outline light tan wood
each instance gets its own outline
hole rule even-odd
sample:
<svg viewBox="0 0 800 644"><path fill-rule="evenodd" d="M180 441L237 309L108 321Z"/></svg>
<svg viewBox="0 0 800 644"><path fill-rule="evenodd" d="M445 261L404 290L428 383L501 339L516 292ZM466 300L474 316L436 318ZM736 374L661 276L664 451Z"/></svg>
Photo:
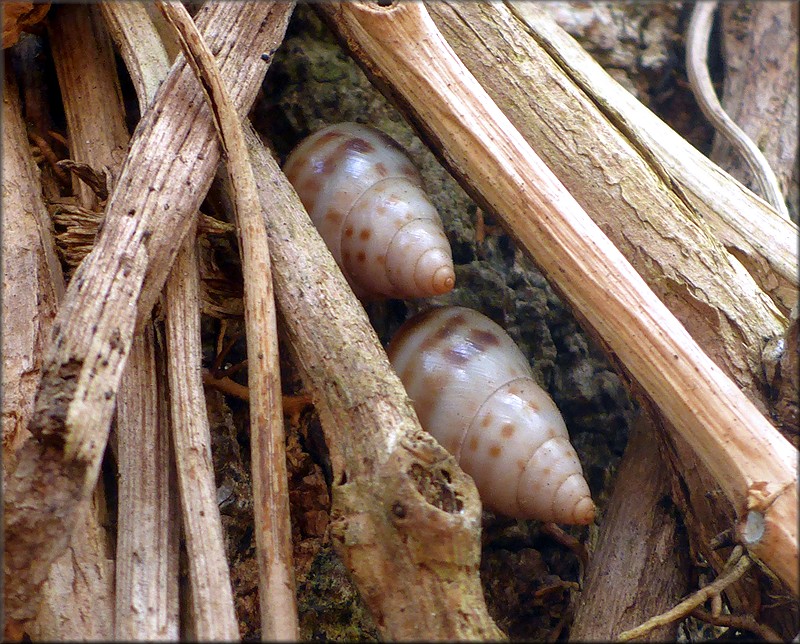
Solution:
<svg viewBox="0 0 800 644"><path fill-rule="evenodd" d="M171 474L170 422L165 382L159 380L159 370L164 377L164 369L159 369L153 324L148 322L140 334L135 337L118 396L117 415L118 492L116 601L114 640L175 640L179 638L178 589L179 530L174 472Z"/></svg>
<svg viewBox="0 0 800 644"><path fill-rule="evenodd" d="M78 510L86 505L96 481L122 371L127 360L135 324L149 315L179 248L196 215L197 208L210 183L220 155L208 108L197 100L193 74L180 60L173 68L156 103L143 117L114 191L107 204L105 222L94 249L76 271L54 325L54 336L45 360L30 427L35 438L23 446L16 469L9 474L4 503L7 551L5 595L7 614L25 619L35 611L37 592L53 560L64 551L75 525ZM258 91L268 64L260 59L260 52L272 50L283 37L288 16L284 2L211 3L198 12L198 23L210 45L219 49L219 62L238 109L246 111Z"/></svg>
<svg viewBox="0 0 800 644"><path fill-rule="evenodd" d="M177 475L176 488L180 486L180 502L189 568L191 610L183 617L192 638L204 640L235 640L239 634L226 555L221 517L216 500L216 488L211 455L211 439L200 376L201 364L198 269L195 248L196 231L192 230L188 234L171 270L165 289L165 330L169 371L162 386L170 391L171 440L174 447ZM112 26L115 40L121 44L122 56L132 76L142 111L151 103L160 84L169 72L168 58L160 38L144 5L133 3L105 3L102 7L106 21Z"/></svg>
<svg viewBox="0 0 800 644"><path fill-rule="evenodd" d="M419 425L412 406L367 317L289 183L253 131L246 133L270 240L276 295L288 345L321 418L333 470L331 534L336 548L348 568L384 639L469 640L500 639L503 635L488 616L479 577L480 545L480 506L474 484L456 465L454 460Z"/></svg>
<svg viewBox="0 0 800 644"><path fill-rule="evenodd" d="M103 2L98 5L110 35L119 49L136 91L139 102L140 113L144 113L152 102L158 89L169 71L170 60L144 4L136 2Z"/></svg>
<svg viewBox="0 0 800 644"><path fill-rule="evenodd" d="M166 336L169 370L169 383L172 423L172 432L191 587L191 614L186 618L191 620L193 637L202 640L231 640L239 638L238 623L234 607L229 567L226 556L222 523L218 505L211 450L211 437L201 379L201 361L199 295L199 279L194 236L190 235L177 257L166 286Z"/></svg>
<svg viewBox="0 0 800 644"><path fill-rule="evenodd" d="M116 428L117 446L115 453L119 469L119 507L117 532L114 635L116 639L175 639L178 635L178 548L177 497L170 471L169 420L165 398L160 395L152 323L144 323L143 334L136 336L121 380L117 408ZM97 6L71 6L57 7L51 14L50 29L51 43L61 86L72 160L117 176L129 141L111 41ZM77 193L80 206L88 209L96 207L98 196L84 181Z"/></svg>
<svg viewBox="0 0 800 644"><path fill-rule="evenodd" d="M646 156L580 87L576 86L548 52L543 49L521 20L503 3L441 2L431 3L430 14L458 56L536 152L704 350L742 388L767 409L760 392L765 390L762 362L763 339L781 336L788 322L736 257L732 256L711 229L682 198L681 190L658 173ZM751 217L768 216L753 207Z"/></svg>
<svg viewBox="0 0 800 644"><path fill-rule="evenodd" d="M414 115L419 126L466 188L497 212L507 232L525 248L576 313L600 339L709 468L743 521L756 508L763 513L767 529L749 549L774 571L794 593L798 593L797 453L707 356L528 145L449 47L420 3L396 3L386 7L361 3L319 5L355 57Z"/></svg>
<svg viewBox="0 0 800 644"><path fill-rule="evenodd" d="M99 12L99 6L80 6L71 4L54 7L51 11L48 24L57 26L48 30L54 52L53 56L65 110L70 147L70 158L75 161L86 163L99 170L106 166L117 171L125 158L129 137L124 119L123 99L117 75L112 43ZM97 207L98 200L93 191L83 182L73 177L73 192L79 196L82 206L89 208ZM83 55L90 48L93 56Z"/></svg>
<svg viewBox="0 0 800 644"><path fill-rule="evenodd" d="M259 568L259 589L262 639L270 640L295 640L299 638L294 575L282 405L275 304L268 238L260 208L259 198L240 119L221 78L214 58L185 8L178 2L159 1L157 5L178 34L184 54L195 72L211 109L227 163L242 264L247 342L252 475L255 530Z"/></svg>

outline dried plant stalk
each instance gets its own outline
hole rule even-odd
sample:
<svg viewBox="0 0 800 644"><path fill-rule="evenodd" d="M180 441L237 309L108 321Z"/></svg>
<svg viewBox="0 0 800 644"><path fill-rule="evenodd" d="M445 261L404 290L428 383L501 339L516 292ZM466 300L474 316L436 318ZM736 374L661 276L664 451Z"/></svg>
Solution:
<svg viewBox="0 0 800 644"><path fill-rule="evenodd" d="M121 382L117 411L116 433L119 470L119 518L117 550L115 636L119 639L175 639L178 635L178 534L176 489L170 487L169 419L166 399L159 396L152 322L144 324L144 333L135 338ZM112 44L96 7L74 5L56 9L51 24L51 39L62 88L73 162L106 169L113 174L118 173L122 153L129 145L121 94L115 70ZM91 208L98 197L83 182L79 201L83 207Z"/></svg>
<svg viewBox="0 0 800 644"><path fill-rule="evenodd" d="M179 530L174 477L170 477L170 427L166 395L166 382L159 381L153 323L148 323L134 341L118 396L117 413L117 448L119 470L117 542L116 613L113 636L117 640L175 640L179 638L178 587Z"/></svg>
<svg viewBox="0 0 800 644"><path fill-rule="evenodd" d="M141 121L115 190L107 203L105 223L93 251L76 271L54 325L54 337L48 352L30 426L34 439L21 448L17 469L10 473L4 502L8 548L5 594L8 615L27 620L35 613L37 592L53 560L64 551L76 521L76 510L86 503L96 482L121 373L126 363L136 320L147 317L165 281L172 261L196 214L197 208L211 181L220 153L207 107L196 99L195 80L183 61L177 61L165 83L157 100ZM268 65L259 56L277 46L285 30L289 7L282 2L214 3L201 8L197 18L210 45L219 51L218 59L238 109L245 111L256 94Z"/></svg>
<svg viewBox="0 0 800 644"><path fill-rule="evenodd" d="M597 101L578 87L510 9L503 4L444 2L432 3L430 14L461 60L522 135L595 222L600 227L711 358L757 401L765 389L762 362L763 339L782 335L788 321L738 260L728 252L706 223L683 198L679 183L671 183L651 165L649 158L599 106ZM758 200L751 200L750 219L771 219L775 214ZM742 190L731 178L727 191ZM695 172L704 172L705 166L696 167Z"/></svg>
<svg viewBox="0 0 800 644"><path fill-rule="evenodd" d="M321 418L333 469L332 537L385 639L497 639L503 636L487 614L478 572L480 507L474 485L442 448L420 428L412 406L365 314L284 175L252 130L247 137L270 241L275 291L290 348Z"/></svg>
<svg viewBox="0 0 800 644"><path fill-rule="evenodd" d="M275 307L268 237L261 213L258 195L240 120L221 78L213 57L183 5L178 2L159 1L158 6L177 32L185 55L190 62L209 103L227 162L240 250L243 276L247 343L255 530L260 583L261 635L265 639L294 640L299 637L293 564L287 476Z"/></svg>
<svg viewBox="0 0 800 644"><path fill-rule="evenodd" d="M211 439L200 374L202 353L200 343L199 282L194 235L190 235L179 253L166 285L166 329L169 363L169 377L174 449L180 490L181 506L188 559L192 606L192 635L200 640L230 640L239 638L238 623L234 607L229 568L226 557L221 518L218 505L211 450Z"/></svg>
<svg viewBox="0 0 800 644"><path fill-rule="evenodd" d="M30 153L17 89L11 70L6 68L3 107L3 140L2 151L3 185L2 268L2 316L3 476L9 476L16 462L16 451L30 436L26 428L33 411L33 398L44 359L44 350L64 287L64 281L56 255L51 225L42 199L38 173ZM29 636L40 640L87 637L109 640L113 633L113 585L114 571L109 536L104 528L105 504L103 485L98 485L84 516L76 518L80 528L67 551L55 561L41 590L41 602L35 622L28 627ZM18 624L7 616L3 634L11 639ZM8 584L8 550L6 541L5 579Z"/></svg>
<svg viewBox="0 0 800 644"><path fill-rule="evenodd" d="M198 269L195 247L195 230L188 234L167 281L165 310L167 343L169 355L170 409L181 506L188 557L192 607L186 620L191 622L191 636L203 640L234 640L239 636L219 508L216 502L216 491L211 452L211 440L200 375L201 363ZM103 7L104 17L112 28L134 82L142 111L152 102L158 87L169 71L167 54L144 6L136 3L105 3Z"/></svg>
<svg viewBox="0 0 800 644"><path fill-rule="evenodd" d="M358 60L401 103L414 113L415 122L442 153L444 160L466 189L498 214L506 230L531 254L552 284L591 330L707 465L742 520L763 518L765 531L751 535L746 544L794 593L798 593L797 452L769 423L726 375L711 361L519 134L450 48L421 4L398 3L385 7L360 3L318 5Z"/></svg>
<svg viewBox="0 0 800 644"><path fill-rule="evenodd" d="M139 102L140 113L144 113L154 99L157 90L168 73L170 64L169 58L144 4L136 2L104 2L98 5L108 30L119 49L136 91Z"/></svg>
<svg viewBox="0 0 800 644"><path fill-rule="evenodd" d="M99 12L99 7L88 5L60 5L52 8L48 21L51 46L66 116L71 160L87 163L100 170L104 165L116 171L121 166L126 154L129 137L124 118L123 100L117 76L112 43ZM82 206L92 208L97 206L97 197L88 185L74 177L72 190L79 198Z"/></svg>

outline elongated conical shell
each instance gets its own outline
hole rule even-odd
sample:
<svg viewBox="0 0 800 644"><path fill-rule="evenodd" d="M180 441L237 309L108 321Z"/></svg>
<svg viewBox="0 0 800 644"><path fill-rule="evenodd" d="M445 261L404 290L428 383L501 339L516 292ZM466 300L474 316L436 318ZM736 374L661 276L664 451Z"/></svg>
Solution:
<svg viewBox="0 0 800 644"><path fill-rule="evenodd" d="M453 288L455 280L451 249L438 214L423 189L421 176L398 144L379 130L354 123L342 123L323 128L300 143L285 161L284 171L356 294L366 298L394 297L399 298L428 297L445 293Z"/></svg>
<svg viewBox="0 0 800 644"><path fill-rule="evenodd" d="M485 507L508 516L571 524L587 524L594 520L595 508L576 453L570 442L563 418L550 397L534 380L526 358L504 330L488 318L474 310L460 307L442 307L426 311L408 320L390 342L387 352L413 403L422 426L455 456L460 465L474 480Z"/></svg>

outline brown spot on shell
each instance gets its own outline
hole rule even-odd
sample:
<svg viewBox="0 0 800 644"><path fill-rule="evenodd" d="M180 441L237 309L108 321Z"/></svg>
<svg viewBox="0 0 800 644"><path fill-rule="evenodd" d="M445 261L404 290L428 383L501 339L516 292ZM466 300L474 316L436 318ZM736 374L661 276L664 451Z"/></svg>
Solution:
<svg viewBox="0 0 800 644"><path fill-rule="evenodd" d="M319 135L314 141L311 150L318 149L323 147L329 143L346 135L334 129L333 129Z"/></svg>
<svg viewBox="0 0 800 644"><path fill-rule="evenodd" d="M443 357L447 362L456 366L462 366L468 362L470 358L470 352L464 352L460 346L455 346L450 348L444 352Z"/></svg>
<svg viewBox="0 0 800 644"><path fill-rule="evenodd" d="M530 410L534 412L538 412L540 411L540 407L532 401L528 400L527 402L526 400L526 405Z"/></svg>
<svg viewBox="0 0 800 644"><path fill-rule="evenodd" d="M354 153L366 153L374 151L374 147L369 142L357 137L351 137L344 141L333 149L324 159L319 170L321 174L326 176L332 174L346 158Z"/></svg>
<svg viewBox="0 0 800 644"><path fill-rule="evenodd" d="M427 320L435 315L438 309L434 308L418 314L406 321L398 330L387 347L387 353L391 359L396 353L400 352L403 346L410 336L414 334L419 326L427 323Z"/></svg>
<svg viewBox="0 0 800 644"><path fill-rule="evenodd" d="M501 432L501 436L504 438L509 438L514 435L515 429L514 427L510 422L503 425Z"/></svg>
<svg viewBox="0 0 800 644"><path fill-rule="evenodd" d="M492 332L479 329L471 329L468 335L469 340L479 349L483 351L491 347L495 347L500 345L500 339Z"/></svg>
<svg viewBox="0 0 800 644"><path fill-rule="evenodd" d="M352 237L354 233L354 230L352 226L347 226L344 231L344 235L348 238Z"/></svg>
<svg viewBox="0 0 800 644"><path fill-rule="evenodd" d="M480 422L481 427L485 428L489 427L493 419L492 413L488 412L483 416L481 423Z"/></svg>
<svg viewBox="0 0 800 644"><path fill-rule="evenodd" d="M386 258L385 254L379 254L376 258L376 260L377 264L381 265L385 265Z"/></svg>
<svg viewBox="0 0 800 644"><path fill-rule="evenodd" d="M360 231L359 236L360 240L367 241L371 236L372 232L369 228L365 228Z"/></svg>
<svg viewBox="0 0 800 644"><path fill-rule="evenodd" d="M422 424L424 425L426 421L441 402L441 392L449 377L448 374L440 372L433 372L425 375L420 385L421 394L415 399L415 409Z"/></svg>
<svg viewBox="0 0 800 644"><path fill-rule="evenodd" d="M386 165L382 162L377 162L374 167L375 171L379 176L383 177L387 177L389 173Z"/></svg>
<svg viewBox="0 0 800 644"><path fill-rule="evenodd" d="M494 458L495 458L499 457L502 451L502 450L501 446L497 444L494 444L490 447L489 451L489 455Z"/></svg>
<svg viewBox="0 0 800 644"><path fill-rule="evenodd" d="M322 186L322 182L319 176L312 176L301 183L297 190L298 194L305 205L307 199L314 199L320 191Z"/></svg>
<svg viewBox="0 0 800 644"><path fill-rule="evenodd" d="M349 251L344 251L343 256L343 258L344 262L349 262L351 255Z"/></svg>
<svg viewBox="0 0 800 644"><path fill-rule="evenodd" d="M377 138L385 145L403 153L406 154L405 150L400 146L400 144L391 137L384 132L380 130L375 130L374 133Z"/></svg>
<svg viewBox="0 0 800 644"><path fill-rule="evenodd" d="M471 451L477 451L479 443L479 440L477 436L472 436L470 439L468 446Z"/></svg>
<svg viewBox="0 0 800 644"><path fill-rule="evenodd" d="M329 209L325 215L325 219L326 219L335 224L337 224L341 222L343 218L343 214L338 211L333 209Z"/></svg>
<svg viewBox="0 0 800 644"><path fill-rule="evenodd" d="M419 174L417 170L413 165L409 164L403 164L400 168L400 173L404 176L416 180Z"/></svg>
<svg viewBox="0 0 800 644"><path fill-rule="evenodd" d="M360 251L357 255L357 261L360 263L364 263L366 260L366 254L364 251Z"/></svg>
<svg viewBox="0 0 800 644"><path fill-rule="evenodd" d="M375 145L364 139L359 137L353 137L345 143L349 151L357 152L363 154L368 154L376 151Z"/></svg>

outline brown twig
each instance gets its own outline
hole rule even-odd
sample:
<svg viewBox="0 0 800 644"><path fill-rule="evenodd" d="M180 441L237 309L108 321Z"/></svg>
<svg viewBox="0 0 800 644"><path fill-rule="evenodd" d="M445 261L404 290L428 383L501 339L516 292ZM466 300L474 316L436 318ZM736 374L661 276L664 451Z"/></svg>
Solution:
<svg viewBox="0 0 800 644"><path fill-rule="evenodd" d="M715 580L675 606L667 612L653 617L637 627L620 633L617 638L620 641L629 641L647 634L650 630L682 618L688 615L695 609L709 599L719 595L729 586L745 574L752 564L741 546L737 546L729 559L725 571Z"/></svg>
<svg viewBox="0 0 800 644"><path fill-rule="evenodd" d="M65 187L69 187L71 184L70 176L58 165L59 159L46 140L34 132L28 131L28 137L36 146L43 159L47 162L60 184Z"/></svg>
<svg viewBox="0 0 800 644"><path fill-rule="evenodd" d="M260 579L261 634L264 639L293 640L299 637L293 565L284 433L282 412L277 330L268 237L261 214L257 189L239 117L224 85L213 57L183 5L178 2L158 1L158 7L178 33L182 48L193 69L210 105L227 163L234 203L244 279L250 401L253 494Z"/></svg>
<svg viewBox="0 0 800 644"><path fill-rule="evenodd" d="M217 377L207 370L203 370L202 375L202 380L204 385L212 387L226 394L231 395L244 401L249 402L250 398L248 387L240 384L227 377Z"/></svg>
<svg viewBox="0 0 800 644"><path fill-rule="evenodd" d="M713 625L748 631L762 640L766 642L781 642L786 641L778 633L768 626L758 622L750 615L725 615L727 614L714 615L702 608L698 607L691 611L691 615L700 620Z"/></svg>

